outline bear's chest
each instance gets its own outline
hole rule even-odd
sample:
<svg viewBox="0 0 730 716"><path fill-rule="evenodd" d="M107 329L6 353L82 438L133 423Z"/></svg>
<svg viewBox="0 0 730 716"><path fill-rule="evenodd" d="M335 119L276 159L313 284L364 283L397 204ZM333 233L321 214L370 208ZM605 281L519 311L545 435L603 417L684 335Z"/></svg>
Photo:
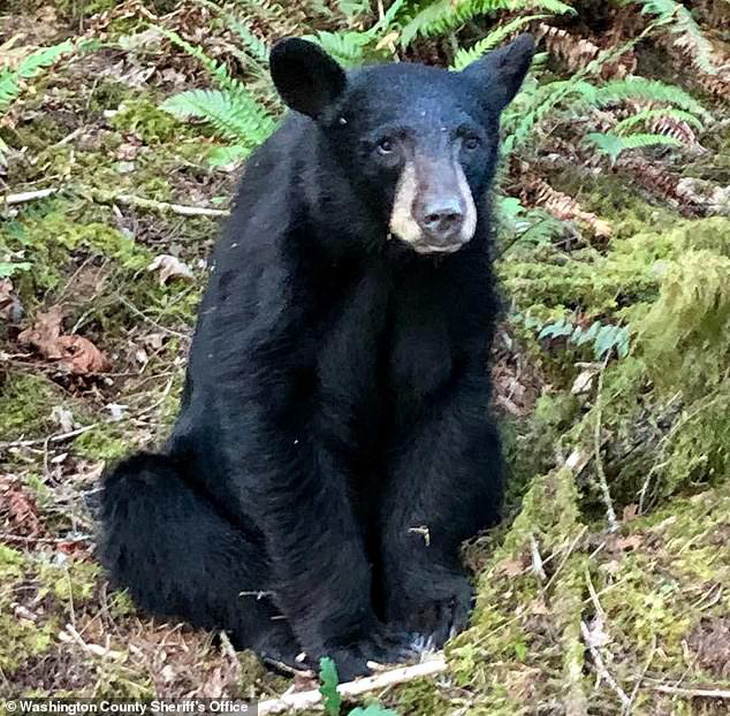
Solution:
<svg viewBox="0 0 730 716"><path fill-rule="evenodd" d="M342 290L333 294L315 347L320 407L328 432L351 444L371 449L407 429L452 377L460 353L459 334L454 308L437 286L401 279L386 270L376 268L358 276Z"/></svg>

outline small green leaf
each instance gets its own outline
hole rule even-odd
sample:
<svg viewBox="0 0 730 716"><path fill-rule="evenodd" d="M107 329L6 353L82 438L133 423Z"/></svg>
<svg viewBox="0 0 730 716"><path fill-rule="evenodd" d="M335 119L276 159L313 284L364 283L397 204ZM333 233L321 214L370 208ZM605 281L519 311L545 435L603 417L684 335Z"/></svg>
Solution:
<svg viewBox="0 0 730 716"><path fill-rule="evenodd" d="M364 709L359 707L353 710L349 714L349 716L399 716L396 712L390 709L386 709L380 705L374 704Z"/></svg>
<svg viewBox="0 0 730 716"><path fill-rule="evenodd" d="M323 697L323 706L327 716L339 716L342 698L336 689L339 681L336 665L330 657L325 657L320 660L320 680L321 684L319 690Z"/></svg>

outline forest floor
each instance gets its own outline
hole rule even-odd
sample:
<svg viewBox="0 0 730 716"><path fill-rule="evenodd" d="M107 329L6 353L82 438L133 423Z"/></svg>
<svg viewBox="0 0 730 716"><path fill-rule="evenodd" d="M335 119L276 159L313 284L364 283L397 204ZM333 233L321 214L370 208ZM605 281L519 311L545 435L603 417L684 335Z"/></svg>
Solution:
<svg viewBox="0 0 730 716"><path fill-rule="evenodd" d="M371 694L403 716L429 714L721 714L730 712L730 392L727 379L728 335L706 337L702 327L727 332L730 313L730 218L692 215L644 193L640 182L610 172L582 174L561 167L545 177L612 226L612 237L598 246L511 246L498 261L500 274L513 308L499 331L495 357L496 409L501 416L512 473L509 522L465 549L480 590L472 627L447 645L445 674ZM287 690L290 680L267 671L251 653L234 653L224 638L139 613L125 594L111 591L94 557L99 478L105 464L128 451L163 440L174 418L197 304L206 278L205 263L235 184L236 170L211 169L203 158L215 139L158 109L160 101L183 88L207 86L199 65L144 25L149 18L128 2L129 12L72 19L46 4L0 15L0 52L7 55L85 34L102 42L66 58L28 88L3 121L0 134L15 151L0 182L0 260L21 265L0 286L0 695L273 697ZM639 325L626 356L599 361L558 331L539 338L526 313L554 320L563 306L581 304L591 314ZM685 160L687 174L730 186L730 131L721 122L702 141L708 151ZM186 3L174 22L206 26L195 3Z"/></svg>

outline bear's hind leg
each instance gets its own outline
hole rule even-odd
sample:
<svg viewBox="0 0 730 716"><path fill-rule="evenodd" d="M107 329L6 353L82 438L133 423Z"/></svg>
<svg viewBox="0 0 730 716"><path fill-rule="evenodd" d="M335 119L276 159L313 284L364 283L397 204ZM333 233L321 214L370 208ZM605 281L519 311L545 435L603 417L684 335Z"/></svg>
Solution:
<svg viewBox="0 0 730 716"><path fill-rule="evenodd" d="M124 460L105 478L102 499L103 534L100 543L100 559L109 572L114 586L127 587L136 603L145 610L162 616L183 618L199 628L226 630L236 648L251 648L273 660L292 665L299 648L289 626L281 617L267 594L268 570L264 546L257 539L225 519L208 500L186 484L172 459L166 456L142 453Z"/></svg>

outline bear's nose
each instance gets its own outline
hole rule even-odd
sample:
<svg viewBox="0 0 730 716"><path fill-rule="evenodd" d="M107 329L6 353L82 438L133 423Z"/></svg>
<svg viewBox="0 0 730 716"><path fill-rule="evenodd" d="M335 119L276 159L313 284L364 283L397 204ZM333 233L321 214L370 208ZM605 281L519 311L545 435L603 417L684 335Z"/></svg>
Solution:
<svg viewBox="0 0 730 716"><path fill-rule="evenodd" d="M424 208L419 222L424 232L431 239L442 242L455 238L462 228L464 216L459 197L445 197L428 203Z"/></svg>

